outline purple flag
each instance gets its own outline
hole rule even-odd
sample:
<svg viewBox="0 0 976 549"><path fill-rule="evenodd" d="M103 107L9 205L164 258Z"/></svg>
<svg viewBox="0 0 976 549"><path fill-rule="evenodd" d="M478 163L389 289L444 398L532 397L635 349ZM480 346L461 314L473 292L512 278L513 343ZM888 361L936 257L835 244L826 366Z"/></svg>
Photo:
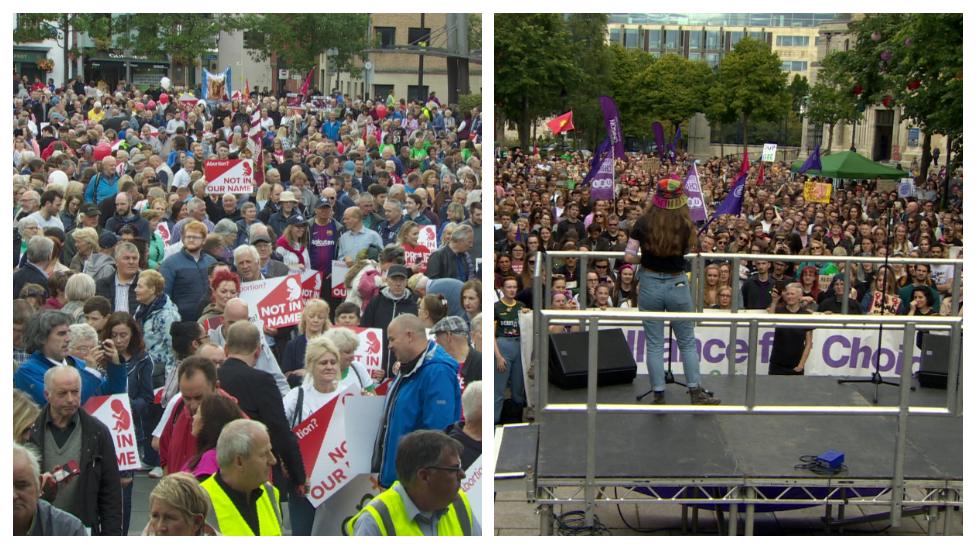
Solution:
<svg viewBox="0 0 976 549"><path fill-rule="evenodd" d="M590 182L590 200L606 200L613 201L614 197L614 156L608 152L603 156L598 170Z"/></svg>
<svg viewBox="0 0 976 549"><path fill-rule="evenodd" d="M672 142L669 146L668 151L672 159L677 159L677 150L678 146L681 136L681 130L680 125L676 131Z"/></svg>
<svg viewBox="0 0 976 549"><path fill-rule="evenodd" d="M813 169L818 171L822 169L820 154L820 146L818 143L814 150L803 164L798 171L798 173L802 174L809 170Z"/></svg>
<svg viewBox="0 0 976 549"><path fill-rule="evenodd" d="M721 215L728 214L737 216L741 213L743 202L743 197L747 174L740 174L728 195L717 208L713 215L713 219Z"/></svg>
<svg viewBox="0 0 976 549"><path fill-rule="evenodd" d="M611 146L609 138L607 138L598 146L591 161L591 166L589 171L580 185L586 185L595 177L602 164L603 157L608 154Z"/></svg>
<svg viewBox="0 0 976 549"><path fill-rule="evenodd" d="M696 163L692 163L691 169L688 171L684 185L685 192L688 197L688 205L690 212L691 219L695 222L704 222L707 218L707 212L700 186Z"/></svg>
<svg viewBox="0 0 976 549"><path fill-rule="evenodd" d="M617 158L625 158L625 154L621 123L618 109L615 103L610 97L604 96L600 96L599 100L602 111L604 115L607 134L613 148L613 156Z"/></svg>
<svg viewBox="0 0 976 549"><path fill-rule="evenodd" d="M663 159L665 152L665 142L663 125L658 121L652 122L652 130L654 134L657 151L658 156Z"/></svg>

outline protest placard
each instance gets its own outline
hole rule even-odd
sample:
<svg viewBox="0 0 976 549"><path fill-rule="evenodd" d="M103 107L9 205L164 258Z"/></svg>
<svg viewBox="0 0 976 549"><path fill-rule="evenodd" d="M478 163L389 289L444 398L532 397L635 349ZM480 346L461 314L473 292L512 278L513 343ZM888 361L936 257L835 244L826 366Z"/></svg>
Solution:
<svg viewBox="0 0 976 549"><path fill-rule="evenodd" d="M432 252L437 249L437 235L436 226L432 225L421 225L418 240L418 244L427 247Z"/></svg>
<svg viewBox="0 0 976 549"><path fill-rule="evenodd" d="M116 459L120 471L138 470L142 468L137 447L135 429L130 402L127 392L104 396L93 396L86 401L83 407L86 412L103 423L110 431L116 452Z"/></svg>
<svg viewBox="0 0 976 549"><path fill-rule="evenodd" d="M347 290L344 282L349 269L343 260L332 260L332 266L331 287L332 289L331 294L334 299L345 299L347 295Z"/></svg>
<svg viewBox="0 0 976 549"><path fill-rule="evenodd" d="M165 222L161 222L156 225L155 231L160 235L162 239L164 244L169 244L171 239L171 232L167 223Z"/></svg>
<svg viewBox="0 0 976 549"><path fill-rule="evenodd" d="M382 359L383 353L383 333L381 328L372 328L352 327L351 329L357 333L359 337L359 345L353 360L364 365L371 376L376 371L383 371Z"/></svg>
<svg viewBox="0 0 976 549"><path fill-rule="evenodd" d="M299 448L308 477L310 488L306 497L313 506L317 507L338 492L356 476L370 473L372 447L380 422L384 399L375 397L361 397L350 390L331 400L293 429L299 441Z"/></svg>
<svg viewBox="0 0 976 549"><path fill-rule="evenodd" d="M764 143L761 159L764 162L775 162L777 147L777 143Z"/></svg>
<svg viewBox="0 0 976 549"><path fill-rule="evenodd" d="M294 326L299 323L304 306L302 276L297 274L287 276L242 283L241 287L240 298L248 303L250 311L268 327L275 328Z"/></svg>
<svg viewBox="0 0 976 549"><path fill-rule="evenodd" d="M824 183L809 181L804 183L803 194L804 200L808 203L822 203L826 204L830 202L832 187L829 183Z"/></svg>
<svg viewBox="0 0 976 549"><path fill-rule="evenodd" d="M479 457L466 471L466 476L462 481L461 488L466 494L472 508L472 512L479 524L482 524L482 486L483 482L482 457Z"/></svg>
<svg viewBox="0 0 976 549"><path fill-rule="evenodd" d="M244 159L229 159L227 160L205 160L204 165L204 174L207 185L207 193L213 195L226 193L243 194L253 192L255 184L252 161Z"/></svg>

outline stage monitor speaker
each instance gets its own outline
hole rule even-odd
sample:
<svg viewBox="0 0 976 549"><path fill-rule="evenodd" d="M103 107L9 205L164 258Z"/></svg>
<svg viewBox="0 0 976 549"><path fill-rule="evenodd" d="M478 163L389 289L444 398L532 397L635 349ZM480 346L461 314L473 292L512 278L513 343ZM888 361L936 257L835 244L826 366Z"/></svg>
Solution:
<svg viewBox="0 0 976 549"><path fill-rule="evenodd" d="M920 366L917 376L919 385L923 387L945 389L947 385L951 339L949 335L934 334L923 331L920 335L921 359Z"/></svg>
<svg viewBox="0 0 976 549"><path fill-rule="evenodd" d="M565 333L563 334L550 334L549 375L551 382L563 389L575 389L587 387L588 336L584 333ZM637 366L621 329L599 330L598 341L598 386L632 383L637 373Z"/></svg>

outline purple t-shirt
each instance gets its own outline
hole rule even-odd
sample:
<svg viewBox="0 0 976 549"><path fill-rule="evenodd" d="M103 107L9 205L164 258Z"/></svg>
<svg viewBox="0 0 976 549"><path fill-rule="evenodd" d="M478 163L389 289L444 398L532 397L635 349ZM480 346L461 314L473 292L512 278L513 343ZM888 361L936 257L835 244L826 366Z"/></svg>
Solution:
<svg viewBox="0 0 976 549"><path fill-rule="evenodd" d="M324 225L319 225L313 221L311 225L310 243L308 248L311 264L311 268L322 273L325 278L331 274L332 261L335 257L337 249L339 233L338 226L334 220L330 220L328 224Z"/></svg>

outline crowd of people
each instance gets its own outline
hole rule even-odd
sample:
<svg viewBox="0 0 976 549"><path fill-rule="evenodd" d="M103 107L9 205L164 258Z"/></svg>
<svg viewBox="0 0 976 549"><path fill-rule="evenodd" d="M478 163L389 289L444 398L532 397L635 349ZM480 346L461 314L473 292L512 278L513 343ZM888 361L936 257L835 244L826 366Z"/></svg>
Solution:
<svg viewBox="0 0 976 549"><path fill-rule="evenodd" d="M767 163L762 184L757 182L758 163L754 157L745 188L741 214L720 216L679 239L674 255L699 252L743 255L736 273L730 260L708 260L699 282L705 287L703 308L733 310L735 276L739 287L738 309L799 313L841 313L846 299L848 314L948 315L952 307L953 265L853 263L832 262L832 256L944 259L962 259L962 172L952 173L947 196L943 196L944 166L934 166L910 196L902 196L892 184L881 181L836 180L793 174L784 162ZM593 200L584 179L593 161L587 153L496 148L495 155L495 289L500 299L495 303L495 420L520 421L526 398L521 361L519 313L532 309L533 274L538 251L603 251L628 252L624 261L591 256L586 267L586 281L580 280L582 269L577 258L554 259L552 272L543 274L543 287L554 309L634 307L646 310L677 310L642 302L648 283L689 285L675 277L691 268L644 261L638 252L661 247L650 245L644 217L675 201L688 217L683 183L692 165L696 165L705 206L710 215L729 193L742 164L742 154L699 159L685 153L663 158L636 152L615 160L615 191L613 200ZM802 374L810 349L809 329L777 328L770 373ZM803 190L806 181L829 182L833 190L828 203L806 202ZM749 254L811 256L802 262L751 260ZM649 363L661 357L660 333L647 337ZM675 326L683 356L698 355L687 351L689 334ZM550 332L576 331L578 326L551 325ZM681 232L682 223L673 222L667 232ZM963 307L960 281L959 312ZM850 292L844 295L845 278Z"/></svg>
<svg viewBox="0 0 976 549"><path fill-rule="evenodd" d="M362 99L335 93L319 99L254 94L223 101L185 101L185 89L143 91L122 81L115 87L74 79L65 86L22 86L14 75L14 256L13 260L15 533L35 535L128 535L136 473L158 479L150 499L149 535L339 535L318 525L331 511L328 500L316 509L306 497L310 480L293 429L311 414L348 391L385 398L371 468L381 489L379 508L416 509L426 534L480 533L459 483L481 449L481 214L480 113L445 104L432 92L426 100ZM320 272L322 293L306 301L297 326L276 328L260 322L242 287L257 280ZM109 429L83 409L91 397L127 393L143 472L120 471ZM209 160L251 160L256 183L248 193L210 193L204 167ZM378 368L368 368L356 357L364 327L382 330L383 356ZM348 533L393 535L371 512L350 523ZM414 519L394 518L396 532L412 531ZM333 281L333 265L345 267L345 278ZM290 524L283 519L281 502L288 501ZM410 433L420 433L420 444L408 444Z"/></svg>

